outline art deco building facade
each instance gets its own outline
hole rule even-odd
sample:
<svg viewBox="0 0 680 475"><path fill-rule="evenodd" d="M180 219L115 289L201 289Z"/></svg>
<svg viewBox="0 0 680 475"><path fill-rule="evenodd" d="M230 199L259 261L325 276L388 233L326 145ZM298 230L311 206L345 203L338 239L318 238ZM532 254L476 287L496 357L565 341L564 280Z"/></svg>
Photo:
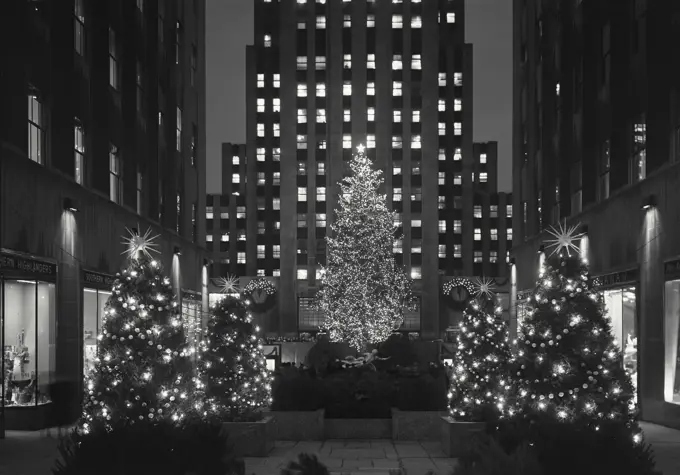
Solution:
<svg viewBox="0 0 680 475"><path fill-rule="evenodd" d="M680 165L680 63L668 60L665 53L680 46L680 3L633 0L572 1L518 0L514 1L514 129L513 174L515 207L513 247L517 325L521 324L530 290L534 285L545 228L565 219L571 225L582 224L581 247L589 261L591 273L599 279L615 337L621 342L625 366L633 380L644 419L680 428L680 367L678 363L680 324Z"/></svg>
<svg viewBox="0 0 680 475"><path fill-rule="evenodd" d="M464 1L433 2L376 0L372 1L256 0L255 5L255 44L247 49L247 142L244 146L223 146L223 195L212 197L213 210L207 228L213 229L212 248L222 262L218 270L240 276L262 276L278 281L279 298L278 314L267 329L286 336L317 329L322 317L309 310L309 303L317 288L320 268L326 260L325 241L337 203L338 181L349 172L348 163L359 144L364 144L371 159L383 171L388 204L396 213L397 232L405 237L394 245L395 257L412 275L422 302L419 311L407 317L403 330L419 331L425 337L437 337L449 323L440 306L440 288L447 276L505 276L507 196L496 194L495 145L481 143L477 154L472 142L472 46L464 42ZM490 243L492 222L500 222L495 243Z"/></svg>
<svg viewBox="0 0 680 475"><path fill-rule="evenodd" d="M0 427L34 429L49 422L50 404L49 383L57 378L81 382L83 372L92 365L103 311L116 272L124 262L122 239L126 228L151 229L162 253L161 258L186 311L196 316L207 303L204 289L207 278L205 242L205 69L204 64L205 4L204 0L81 0L47 1L4 0L0 17L0 56L4 68L0 78L0 182L0 280L3 363ZM82 397L76 395L70 407L55 409L77 411ZM23 352L28 355L20 366L12 356Z"/></svg>

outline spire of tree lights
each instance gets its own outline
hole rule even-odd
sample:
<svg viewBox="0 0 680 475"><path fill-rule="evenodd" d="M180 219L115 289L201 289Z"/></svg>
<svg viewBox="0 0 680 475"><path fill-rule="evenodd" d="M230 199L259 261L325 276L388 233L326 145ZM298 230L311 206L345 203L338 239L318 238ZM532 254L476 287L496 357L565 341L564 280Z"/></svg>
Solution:
<svg viewBox="0 0 680 475"><path fill-rule="evenodd" d="M321 289L317 298L317 304L326 317L324 327L328 331L331 341L345 341L360 351L368 344L384 342L403 322L403 313L410 303L411 295L411 281L404 271L396 266L393 255L395 236L394 214L387 208L385 195L379 194L378 190L382 183L381 171L373 170L371 161L365 154L362 145L350 163L352 175L341 180L340 208L336 210L336 219L332 225L333 237L326 237L328 260L321 277Z"/></svg>
<svg viewBox="0 0 680 475"><path fill-rule="evenodd" d="M550 242L558 248L547 262L539 276L531 301L529 313L521 326L514 378L518 386L519 410L532 419L544 418L579 423L597 430L600 423L619 422L628 428L634 441L639 443L641 435L636 419L633 385L623 366L619 346L612 336L610 320L605 315L600 292L593 286L586 261L578 255L578 246L574 245L576 227L552 229L551 233L556 239Z"/></svg>
<svg viewBox="0 0 680 475"><path fill-rule="evenodd" d="M127 267L117 274L110 297L107 303L94 368L86 379L86 393L79 428L85 434L104 429L109 430L119 424L146 424L166 420L180 422L193 410L192 403L196 385L192 380L192 366L177 302L174 297L169 278L163 275L160 263L150 257L147 232L143 237L130 231Z"/></svg>
<svg viewBox="0 0 680 475"><path fill-rule="evenodd" d="M207 330L207 338L202 346L199 361L200 381L206 395L205 415L234 419L247 417L254 412L268 406L271 401L271 375L267 369L261 341L258 335L260 328L254 325L252 317L243 301L232 296L226 296L212 308Z"/></svg>
<svg viewBox="0 0 680 475"><path fill-rule="evenodd" d="M481 284L477 299L471 301L464 313L463 319L460 323L460 330L456 338L457 348L454 370L452 374L449 395L450 415L457 421L486 421L495 420L503 414L507 400L506 396L509 389L507 374L508 363L511 357L508 342L508 325L500 318L501 306L494 306L495 297L490 291L488 281L480 281ZM493 314L486 310L493 306Z"/></svg>

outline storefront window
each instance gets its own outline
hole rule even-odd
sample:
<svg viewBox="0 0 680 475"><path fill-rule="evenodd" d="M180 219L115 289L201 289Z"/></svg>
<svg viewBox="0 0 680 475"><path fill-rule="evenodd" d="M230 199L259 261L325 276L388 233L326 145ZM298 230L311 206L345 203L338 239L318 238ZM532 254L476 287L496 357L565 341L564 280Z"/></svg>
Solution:
<svg viewBox="0 0 680 475"><path fill-rule="evenodd" d="M521 301L517 301L516 305L516 309L517 327L518 334L521 332L523 323L527 317L530 309L530 304L528 300Z"/></svg>
<svg viewBox="0 0 680 475"><path fill-rule="evenodd" d="M665 380L664 391L665 401L676 404L680 404L680 369L679 358L680 354L679 349L680 321L680 280L673 280L665 283L664 295L665 321Z"/></svg>
<svg viewBox="0 0 680 475"><path fill-rule="evenodd" d="M186 331L188 344L195 349L197 348L200 341L202 328L201 319L202 315L201 310L201 302L195 300L185 299L182 300L182 315Z"/></svg>
<svg viewBox="0 0 680 475"><path fill-rule="evenodd" d="M3 284L3 308L5 343L3 348L4 364L3 370L4 386L4 402L6 407L45 404L51 402L49 390L55 371L55 340L56 336L55 321L55 284L28 280L6 280Z"/></svg>
<svg viewBox="0 0 680 475"><path fill-rule="evenodd" d="M628 287L619 289L605 290L603 293L604 301L608 315L611 319L612 331L614 338L618 341L623 353L624 366L631 379L637 396L638 378L638 344L636 309L636 291L635 287Z"/></svg>
<svg viewBox="0 0 680 475"><path fill-rule="evenodd" d="M94 367L94 362L97 352L98 336L102 325L102 321L106 304L112 292L88 288L83 288L83 295L83 369L86 376Z"/></svg>

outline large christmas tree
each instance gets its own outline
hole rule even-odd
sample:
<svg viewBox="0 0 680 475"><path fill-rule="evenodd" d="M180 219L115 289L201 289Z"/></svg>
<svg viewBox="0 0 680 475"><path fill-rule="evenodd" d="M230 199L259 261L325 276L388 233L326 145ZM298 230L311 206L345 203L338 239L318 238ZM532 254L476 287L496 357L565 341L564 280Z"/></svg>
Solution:
<svg viewBox="0 0 680 475"><path fill-rule="evenodd" d="M326 238L328 260L321 277L321 288L316 302L325 316L324 326L332 342L345 341L358 350L364 350L367 345L383 342L402 324L404 311L411 302L411 282L405 272L396 265L393 255L395 236L394 214L387 208L385 195L379 194L379 188L383 182L380 171L373 170L371 161L365 154L361 145L350 164L352 175L343 179L339 198L340 208L336 210L336 219L332 226L333 236Z"/></svg>
<svg viewBox="0 0 680 475"><path fill-rule="evenodd" d="M480 280L476 299L472 300L465 311L456 340L457 348L451 380L450 391L448 395L450 402L450 415L455 419L461 421L488 421L496 419L502 415L505 409L509 387L507 375L508 363L511 357L508 341L508 327L501 317L502 308L496 304L494 296L490 290L492 283L486 280Z"/></svg>
<svg viewBox="0 0 680 475"><path fill-rule="evenodd" d="M86 378L86 395L79 427L84 434L128 424L151 424L161 421L182 421L193 409L192 403L196 395L189 352L178 306L168 277L164 276L160 262L152 257L151 252L156 252L148 230L143 236L131 231L131 238L126 238L128 259L127 267L117 274L110 297L107 303L94 368Z"/></svg>
<svg viewBox="0 0 680 475"><path fill-rule="evenodd" d="M549 231L556 238L550 243L556 247L540 273L532 298L530 311L520 330L515 378L518 386L519 408L523 415L534 420L568 421L597 430L599 424L620 422L637 442L640 438L632 383L623 366L621 352L612 335L610 321L605 314L601 295L590 278L586 259L580 257L575 226L569 228L561 225Z"/></svg>
<svg viewBox="0 0 680 475"><path fill-rule="evenodd" d="M271 376L266 367L266 361L262 349L262 343L258 335L259 328L254 325L246 303L237 297L227 296L211 308L211 316L208 322L206 339L202 345L199 358L199 367L201 384L206 396L205 410L208 415L231 420L248 419L256 412L268 406L271 402Z"/></svg>

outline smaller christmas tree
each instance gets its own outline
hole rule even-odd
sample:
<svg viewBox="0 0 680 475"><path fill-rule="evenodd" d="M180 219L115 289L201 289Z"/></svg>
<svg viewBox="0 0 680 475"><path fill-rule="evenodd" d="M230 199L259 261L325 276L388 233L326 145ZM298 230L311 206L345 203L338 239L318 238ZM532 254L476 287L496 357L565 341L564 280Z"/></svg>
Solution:
<svg viewBox="0 0 680 475"><path fill-rule="evenodd" d="M555 248L544 268L540 270L529 313L520 330L516 367L514 377L518 387L519 410L524 417L534 420L568 421L580 426L597 430L604 423L617 423L626 428L635 442L642 440L636 420L636 408L632 383L623 365L621 351L611 333L611 324L605 313L601 294L590 278L586 259L579 257L579 248L574 242L582 236L576 234L577 227L560 226L548 231L556 238L549 243Z"/></svg>
<svg viewBox="0 0 680 475"><path fill-rule="evenodd" d="M511 357L508 341L508 327L501 317L502 307L495 305L495 297L492 292L492 282L487 280L478 280L476 297L467 307L456 339L457 347L449 394L450 416L459 421L477 422L495 420L501 416L505 407L509 385L507 374L508 363Z"/></svg>
<svg viewBox="0 0 680 475"><path fill-rule="evenodd" d="M201 384L206 396L205 412L208 417L216 416L222 419L238 420L251 418L260 410L271 404L271 375L267 369L261 341L257 334L259 328L254 325L246 303L237 297L227 296L214 306L207 327L207 338L202 344L199 359L199 368Z"/></svg>
<svg viewBox="0 0 680 475"><path fill-rule="evenodd" d="M86 378L86 396L79 428L85 434L129 424L154 424L161 421L181 422L191 411L195 388L192 378L192 366L177 302L168 277L164 276L160 262L152 257L151 252L157 252L149 230L143 236L131 231L127 242L128 266L117 274L112 294L107 303L94 368Z"/></svg>

